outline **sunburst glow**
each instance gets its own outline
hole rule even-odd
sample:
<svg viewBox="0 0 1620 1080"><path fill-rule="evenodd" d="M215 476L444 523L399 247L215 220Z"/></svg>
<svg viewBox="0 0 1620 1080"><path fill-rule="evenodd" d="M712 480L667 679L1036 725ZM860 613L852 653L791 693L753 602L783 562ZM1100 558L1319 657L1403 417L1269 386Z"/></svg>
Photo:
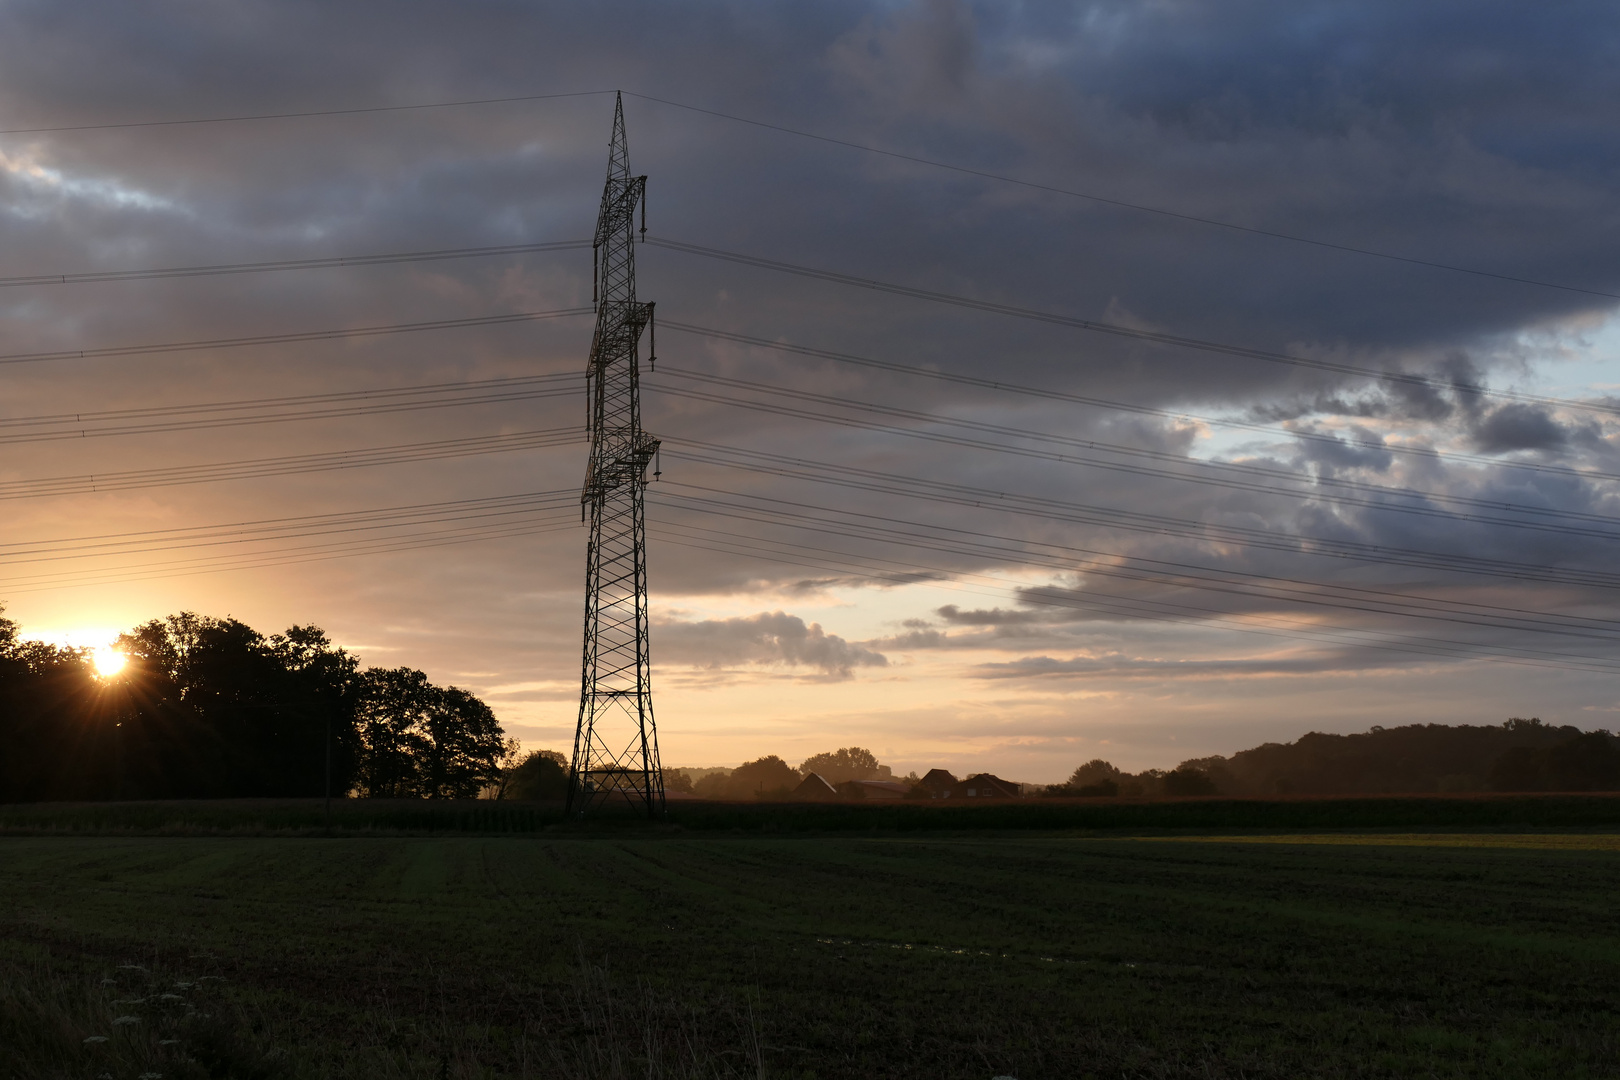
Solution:
<svg viewBox="0 0 1620 1080"><path fill-rule="evenodd" d="M127 662L127 656L110 646L99 646L92 651L92 660L98 677L105 679L115 676L124 668Z"/></svg>

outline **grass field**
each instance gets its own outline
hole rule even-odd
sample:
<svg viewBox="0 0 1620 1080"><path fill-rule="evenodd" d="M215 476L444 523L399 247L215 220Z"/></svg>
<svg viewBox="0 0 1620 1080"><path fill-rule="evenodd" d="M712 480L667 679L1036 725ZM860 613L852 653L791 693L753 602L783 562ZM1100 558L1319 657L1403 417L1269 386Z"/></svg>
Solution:
<svg viewBox="0 0 1620 1080"><path fill-rule="evenodd" d="M1033 799L975 805L924 800L863 803L782 803L670 802L666 825L687 832L817 833L1042 830L1134 831L1411 829L1429 832L1444 829L1620 829L1620 792L1590 794L1166 799ZM562 803L413 800L335 800L329 820L319 800L236 800L20 805L0 805L0 834L280 835L284 836L475 833L501 835L555 832L565 822ZM603 815L598 828L637 824Z"/></svg>
<svg viewBox="0 0 1620 1080"><path fill-rule="evenodd" d="M487 1076L1052 1077L1575 1077L1620 1075L1620 938L1614 933L1620 862L1612 834L1339 834L1130 838L1018 833L780 835L621 832L613 835L298 837L7 836L0 846L0 1076L483 1077Z"/></svg>

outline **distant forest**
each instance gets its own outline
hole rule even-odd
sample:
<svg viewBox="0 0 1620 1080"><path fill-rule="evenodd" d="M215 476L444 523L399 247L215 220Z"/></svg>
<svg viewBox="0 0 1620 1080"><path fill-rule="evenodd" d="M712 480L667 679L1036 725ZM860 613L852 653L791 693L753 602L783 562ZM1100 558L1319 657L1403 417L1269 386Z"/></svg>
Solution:
<svg viewBox="0 0 1620 1080"><path fill-rule="evenodd" d="M834 785L851 780L899 781L914 786L919 777L895 778L889 766L881 764L871 752L858 746L813 755L796 768L776 755L769 755L733 768L665 769L663 775L666 791L704 799L741 801L778 800L786 798L812 770ZM523 800L563 799L567 792L568 759L557 751L541 750L528 753L503 779L499 797Z"/></svg>
<svg viewBox="0 0 1620 1080"><path fill-rule="evenodd" d="M1188 760L1173 770L1129 774L1100 759L1080 765L1065 784L1048 786L1044 795L1090 797L1339 795L1620 790L1620 740L1606 731L1583 732L1575 727L1545 725L1538 719L1511 718L1499 726L1408 725L1347 735L1310 733L1289 744L1269 743L1225 757L1217 756Z"/></svg>
<svg viewBox="0 0 1620 1080"><path fill-rule="evenodd" d="M117 647L129 660L116 677L99 678L87 651L19 639L16 624L0 616L0 801L20 801L321 796L329 786L334 796L471 798L497 783L516 745L506 739L490 708L466 690L433 685L422 672L407 668L366 668L314 627L297 627L267 637L238 621L183 613L147 623L120 637Z"/></svg>
<svg viewBox="0 0 1620 1080"><path fill-rule="evenodd" d="M1572 726L1549 726L1538 719L1513 718L1498 726L1410 725L1347 735L1310 733L1289 744L1271 743L1233 754L1188 760L1172 770L1149 769L1132 775L1099 758L1079 766L1065 783L1012 785L1026 796L1101 798L1153 798L1199 796L1268 797L1295 795L1362 795L1427 793L1620 791L1620 739L1606 731L1584 732ZM901 778L864 748L852 747L812 756L796 767L772 754L731 769L665 770L667 790L717 800L769 801L787 799L804 777L815 771L836 786L850 780L894 781L909 789L909 798L930 799L935 793L915 772ZM508 798L560 798L566 787L566 760L551 753L545 786L513 779Z"/></svg>

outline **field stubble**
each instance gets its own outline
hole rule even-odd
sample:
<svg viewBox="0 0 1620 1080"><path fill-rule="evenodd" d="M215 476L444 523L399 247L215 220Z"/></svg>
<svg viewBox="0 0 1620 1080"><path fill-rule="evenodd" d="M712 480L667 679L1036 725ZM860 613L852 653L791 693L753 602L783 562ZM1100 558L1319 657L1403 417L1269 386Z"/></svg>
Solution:
<svg viewBox="0 0 1620 1080"><path fill-rule="evenodd" d="M1620 952L1611 927L1620 866L1606 842L1472 845L1423 837L1197 837L1141 839L1035 835L647 836L627 832L592 836L324 839L195 837L11 837L0 841L0 1031L29 1054L0 1062L5 1077L97 1076L430 1077L1086 1077L1616 1076ZM118 1030L111 1026L138 977L166 984L187 1007L169 1003Z"/></svg>

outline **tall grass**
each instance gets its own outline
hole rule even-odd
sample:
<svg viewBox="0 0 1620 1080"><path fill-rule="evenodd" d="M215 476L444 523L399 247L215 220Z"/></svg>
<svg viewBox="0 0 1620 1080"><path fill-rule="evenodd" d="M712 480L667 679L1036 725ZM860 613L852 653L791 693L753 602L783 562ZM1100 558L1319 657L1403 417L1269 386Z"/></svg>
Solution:
<svg viewBox="0 0 1620 1080"><path fill-rule="evenodd" d="M0 960L0 1076L8 1080L205 1080L288 1080L383 1077L404 1080L491 1080L495 1078L600 1080L765 1080L764 1044L754 997L677 992L642 981L621 987L604 967L581 960L569 982L521 992L528 1003L518 1023L480 1022L477 1007L407 1009L386 996L363 1009L341 1008L339 1023L280 994L258 992L211 975L186 975L156 965L124 964L101 967L42 952L29 958Z"/></svg>
<svg viewBox="0 0 1620 1080"><path fill-rule="evenodd" d="M281 1072L275 1051L247 1036L239 1008L224 995L217 975L182 977L135 964L116 965L102 972L46 954L0 961L0 1075L10 1080L52 1080L90 1077L141 1080L229 1077L270 1080Z"/></svg>
<svg viewBox="0 0 1620 1080"><path fill-rule="evenodd" d="M678 995L641 981L628 993L617 992L605 968L587 963L582 957L575 982L555 996L549 1020L541 1020L543 1060L534 1075L565 1077L571 1080L716 1080L738 1078L761 1080L766 1076L760 1027L752 997L740 1004L731 996L700 1004L701 995Z"/></svg>

